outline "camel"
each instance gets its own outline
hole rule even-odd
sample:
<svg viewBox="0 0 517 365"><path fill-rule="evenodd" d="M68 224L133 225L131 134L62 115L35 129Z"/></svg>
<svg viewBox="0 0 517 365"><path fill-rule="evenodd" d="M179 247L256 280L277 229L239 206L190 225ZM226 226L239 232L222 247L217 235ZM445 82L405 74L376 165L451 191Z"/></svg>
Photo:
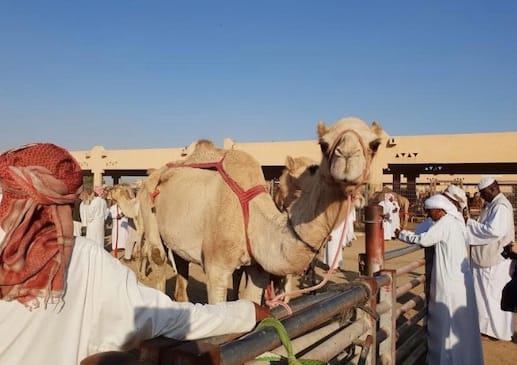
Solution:
<svg viewBox="0 0 517 365"><path fill-rule="evenodd" d="M285 166L279 178L278 186L273 195L274 201L280 211L286 211L287 207L299 198L302 190L302 185L314 183L318 181L316 173L319 167L319 163L311 158L305 157L295 157L287 156L286 159Z"/></svg>
<svg viewBox="0 0 517 365"><path fill-rule="evenodd" d="M133 220L137 234L137 238L133 253L135 256L139 256L143 241L144 234L143 223L143 219L140 211L139 204L134 190L129 184L118 184L107 188L107 198L115 201L124 215Z"/></svg>
<svg viewBox="0 0 517 365"><path fill-rule="evenodd" d="M145 179L138 194L146 233L146 243L161 251L161 256L166 257L161 241L174 252L178 271L174 296L177 301L187 301L188 262L202 265L207 277L208 303L216 303L226 300L227 286L236 270L244 266L252 284L239 296L261 302L263 290L267 284L268 273L279 276L303 273L337 221L343 220L346 213L343 208L349 196L367 181L370 164L382 141L382 129L376 121L369 125L357 118L343 118L329 127L323 121L318 122L317 129L322 156L317 172L318 183L310 186L281 213L276 207L273 198L267 192L265 180L259 162L244 151L219 149L212 142L205 140L198 141L193 152L183 161L168 164L156 170Z"/></svg>
<svg viewBox="0 0 517 365"><path fill-rule="evenodd" d="M400 207L401 222L401 230L407 225L409 218L409 211L410 203L408 199L402 195L397 193L386 187L384 187L382 191L377 192L373 193L370 199L370 204L377 204L384 199L384 195L387 193L391 193L396 201L397 201Z"/></svg>
<svg viewBox="0 0 517 365"><path fill-rule="evenodd" d="M287 156L285 166L279 179L278 186L274 194L275 205L282 211L286 211L290 204L294 201L298 199L303 190L309 190L315 184L319 183L319 178L317 172L319 167L316 161L307 157L295 157ZM366 203L364 195L364 186L359 186L355 192L353 198L354 208L360 209L364 207ZM315 281L314 277L314 266L317 262L313 261L309 269L304 276L304 280ZM294 280L289 275L283 283L286 291L294 290ZM342 222L338 222L335 224L342 224Z"/></svg>

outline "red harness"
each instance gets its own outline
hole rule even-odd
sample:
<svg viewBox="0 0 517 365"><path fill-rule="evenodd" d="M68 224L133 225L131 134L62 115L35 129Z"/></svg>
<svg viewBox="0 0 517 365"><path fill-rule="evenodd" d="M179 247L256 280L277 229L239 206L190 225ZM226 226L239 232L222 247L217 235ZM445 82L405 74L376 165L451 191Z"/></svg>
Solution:
<svg viewBox="0 0 517 365"><path fill-rule="evenodd" d="M195 163L169 163L165 166L169 168L188 167L218 171L223 179L236 195L238 197L243 215L247 250L251 258L252 254L251 246L248 234L249 212L249 202L256 196L261 193L268 193L264 185L258 185L244 191L235 180L228 175L223 166L223 162L227 154L224 154L222 158L217 162ZM159 193L158 187L151 195L151 200L153 200Z"/></svg>

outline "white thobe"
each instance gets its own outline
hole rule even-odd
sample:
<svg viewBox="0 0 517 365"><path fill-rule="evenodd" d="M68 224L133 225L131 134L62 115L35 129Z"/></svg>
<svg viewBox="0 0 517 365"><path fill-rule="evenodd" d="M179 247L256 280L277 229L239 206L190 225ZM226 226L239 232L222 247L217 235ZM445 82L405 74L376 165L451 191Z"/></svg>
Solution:
<svg viewBox="0 0 517 365"><path fill-rule="evenodd" d="M435 246L435 252L431 277L427 324L428 340L428 360L430 365L441 364L483 364L483 358L475 298L473 280L468 259L466 228L463 221L447 213L446 215L429 227L426 233L417 234L402 230L398 238L405 242L419 244L424 247Z"/></svg>
<svg viewBox="0 0 517 365"><path fill-rule="evenodd" d="M87 227L88 221L88 211L89 203L84 201L82 201L80 205L81 227Z"/></svg>
<svg viewBox="0 0 517 365"><path fill-rule="evenodd" d="M113 250L118 249L125 249L128 238L128 218L122 214L120 209L117 204L113 204L109 209L109 215L112 219L111 242Z"/></svg>
<svg viewBox="0 0 517 365"><path fill-rule="evenodd" d="M395 208L392 202L388 200L384 200L378 203L383 209L383 215L388 215L387 218L383 218L382 224L384 235L384 239L387 240L391 240L393 236L394 228L393 230L392 219L393 211Z"/></svg>
<svg viewBox="0 0 517 365"><path fill-rule="evenodd" d="M86 237L98 243L102 247L104 247L105 231L105 221L107 218L109 213L106 201L102 197L96 196L90 203L88 206L87 219L87 228Z"/></svg>
<svg viewBox="0 0 517 365"><path fill-rule="evenodd" d="M500 306L503 288L511 279L511 260L505 259L500 255L504 246L515 240L515 232L513 218L513 209L510 202L501 192L483 208L477 221L468 218L467 229L469 237L469 243L473 246L471 250L473 265L473 270L479 316L480 329L483 334L506 341L511 341L514 330L514 313L501 310Z"/></svg>
<svg viewBox="0 0 517 365"><path fill-rule="evenodd" d="M249 332L255 326L255 312L253 303L245 300L211 305L205 305L173 301L163 293L138 282L135 274L98 245L83 237L77 237L69 266L63 305L58 308L49 304L46 309L42 307L30 311L17 301L0 301L0 364L17 365L41 364L64 365L78 364L84 358L97 352L136 349L142 341L158 336L164 336L180 340L189 340L231 333Z"/></svg>
<svg viewBox="0 0 517 365"><path fill-rule="evenodd" d="M325 252L324 263L328 265L330 269L335 269L342 266L343 260L342 249L350 242L355 238L354 229L354 223L356 219L356 215L355 208L352 208L347 218L346 222L341 222L335 227L331 233L331 237L326 245ZM341 245L340 243L342 234L345 227L346 227L345 238L344 236L343 241Z"/></svg>
<svg viewBox="0 0 517 365"><path fill-rule="evenodd" d="M392 201L392 203L396 212L392 212L391 214L392 224L392 237L395 237L395 232L396 230L400 230L400 208L399 204L395 201Z"/></svg>
<svg viewBox="0 0 517 365"><path fill-rule="evenodd" d="M125 248L124 257L126 260L130 260L132 257L134 247L138 238L139 238L137 232L134 221L132 218L128 218L128 235Z"/></svg>

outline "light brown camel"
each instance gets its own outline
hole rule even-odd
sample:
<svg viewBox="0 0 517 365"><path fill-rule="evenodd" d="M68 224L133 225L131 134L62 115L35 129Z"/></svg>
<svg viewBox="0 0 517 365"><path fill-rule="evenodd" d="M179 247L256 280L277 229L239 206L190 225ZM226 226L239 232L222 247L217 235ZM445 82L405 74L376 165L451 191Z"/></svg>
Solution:
<svg viewBox="0 0 517 365"><path fill-rule="evenodd" d="M279 179L278 186L274 194L275 205L282 211L286 211L289 206L300 197L303 190L307 191L311 189L313 185L319 183L320 177L318 173L319 166L317 162L307 157L295 157L287 156L285 166ZM358 186L353 197L353 208L359 209L365 206L366 202L364 195L364 186ZM279 281L287 292L295 290L295 281L292 276L288 276L284 281ZM317 261L313 261L310 268L303 277L310 282L314 282L314 266ZM322 254L324 250L320 250L318 256ZM336 224L341 224L344 222L336 222Z"/></svg>
<svg viewBox="0 0 517 365"><path fill-rule="evenodd" d="M144 235L143 220L134 188L127 184L119 184L111 186L107 190L107 198L115 201L124 215L133 221L137 235L136 243L133 252L133 256L141 256L141 249Z"/></svg>
<svg viewBox="0 0 517 365"><path fill-rule="evenodd" d="M154 172L144 181L138 196L143 214L146 236L146 243L162 250L162 257L166 256L159 238L184 261L185 265L176 260L178 272L175 294L176 300L187 300L186 287L188 276L188 261L202 266L207 276L208 302L213 303L226 300L227 286L235 269L246 267L251 284L241 296L258 301L267 283L267 272L279 276L302 273L332 229L334 222L345 219L344 203L349 195L366 182L371 161L381 143L382 129L376 122L369 125L357 118L344 118L330 127L320 121L317 128L322 155L318 170L319 183L302 192L297 200L292 202L284 213L278 211L270 194L264 193L266 184L260 164L252 157L243 151L218 149L210 141L200 141L191 155L184 161L164 166Z"/></svg>
<svg viewBox="0 0 517 365"><path fill-rule="evenodd" d="M384 187L382 191L377 192L373 193L370 199L370 204L377 204L384 199L385 193L391 193L396 201L397 201L400 207L400 213L401 220L400 218L401 230L407 225L409 218L409 209L410 203L408 199L404 196L395 192L389 188Z"/></svg>
<svg viewBox="0 0 517 365"><path fill-rule="evenodd" d="M286 211L288 206L290 205L300 197L303 184L310 184L318 182L317 170L319 169L319 163L311 158L305 157L295 157L287 156L286 159L285 166L279 178L278 186L273 195L274 201L280 211Z"/></svg>

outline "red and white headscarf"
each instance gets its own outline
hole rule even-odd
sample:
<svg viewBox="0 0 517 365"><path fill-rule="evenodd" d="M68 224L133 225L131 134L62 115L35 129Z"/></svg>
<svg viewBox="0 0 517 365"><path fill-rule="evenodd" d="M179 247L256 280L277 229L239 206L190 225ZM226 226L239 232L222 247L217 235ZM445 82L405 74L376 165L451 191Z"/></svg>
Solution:
<svg viewBox="0 0 517 365"><path fill-rule="evenodd" d="M0 205L0 226L6 233L0 245L0 300L16 300L32 308L39 306L41 298L44 304L58 300L62 297L64 289L66 269L72 253L73 246L73 225L71 207L82 186L82 172L79 164L65 149L49 143L37 143L8 151L0 155L0 181L3 191L3 196Z"/></svg>

